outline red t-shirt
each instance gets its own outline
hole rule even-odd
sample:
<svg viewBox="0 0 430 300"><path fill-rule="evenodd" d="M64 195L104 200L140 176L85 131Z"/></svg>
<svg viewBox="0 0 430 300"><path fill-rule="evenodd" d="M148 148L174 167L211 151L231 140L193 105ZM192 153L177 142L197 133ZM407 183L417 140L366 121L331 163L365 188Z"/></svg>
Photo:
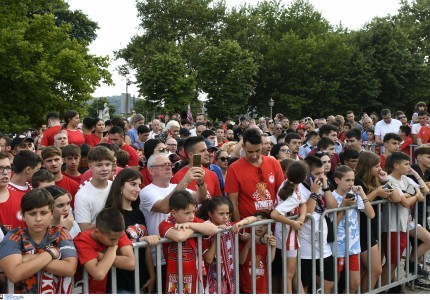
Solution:
<svg viewBox="0 0 430 300"><path fill-rule="evenodd" d="M21 227L25 228L26 224L22 217L21 208L21 202L22 198L26 193L32 189L32 188L29 184L27 190L24 191L16 189L16 188L8 183L7 188L9 192L9 198L4 202L0 204L0 223L8 229L10 230L15 228L21 225Z"/></svg>
<svg viewBox="0 0 430 300"><path fill-rule="evenodd" d="M422 144L427 144L430 138L430 127L426 126L422 126L419 131L417 135L417 138L420 138L422 142Z"/></svg>
<svg viewBox="0 0 430 300"><path fill-rule="evenodd" d="M54 126L49 128L44 132L41 140L39 144L43 146L50 146L54 145L54 136L61 130L62 126L60 125L56 126Z"/></svg>
<svg viewBox="0 0 430 300"><path fill-rule="evenodd" d="M142 175L143 179L142 186L141 184L142 189L146 186L152 183L152 178L149 172L148 167L144 167L146 168L140 169L141 176Z"/></svg>
<svg viewBox="0 0 430 300"><path fill-rule="evenodd" d="M212 171L204 167L203 168L205 173L204 180L207 186L207 199L211 199L213 197L218 196L222 196L222 195L217 175ZM189 169L189 166L185 166L177 172L174 176L171 181L171 183L177 184L182 180ZM196 179L189 184L187 188L194 191L197 191Z"/></svg>
<svg viewBox="0 0 430 300"><path fill-rule="evenodd" d="M123 150L129 153L130 157L128 162L128 166L138 166L139 156L137 152L134 148L127 144L124 144L121 148L121 150Z"/></svg>
<svg viewBox="0 0 430 300"><path fill-rule="evenodd" d="M380 161L380 165L382 169L384 169L386 157L384 155L380 154L379 157Z"/></svg>
<svg viewBox="0 0 430 300"><path fill-rule="evenodd" d="M403 142L400 147L401 152L402 151L409 156L411 155L410 150L410 145L412 144L412 140L410 136L408 136Z"/></svg>
<svg viewBox="0 0 430 300"><path fill-rule="evenodd" d="M71 179L78 183L78 185L80 184L82 176L82 174L81 174L78 176L73 176L69 175L64 172L61 173L63 174L61 175L66 176Z"/></svg>
<svg viewBox="0 0 430 300"><path fill-rule="evenodd" d="M259 168L252 165L243 157L235 162L229 167L226 178L224 191L227 193L239 193L238 203L240 218L242 219L246 217L254 215L258 211L262 211L270 213L276 205L276 194L284 179L282 169L278 161L272 157L262 156L262 162ZM259 169L261 169L262 179L260 176Z"/></svg>
<svg viewBox="0 0 430 300"><path fill-rule="evenodd" d="M91 233L95 230L89 230L84 232L81 232L75 237L74 241L78 254L79 261L81 265L83 265L92 260L98 258L98 252L104 252L108 247L104 245L95 240L91 237ZM100 281L94 280L89 274L89 294L105 294L106 290L107 274L106 274L105 278ZM124 232L118 242L118 249L122 248L122 247L131 245L131 243L125 232Z"/></svg>
<svg viewBox="0 0 430 300"><path fill-rule="evenodd" d="M256 282L256 290L257 294L267 294L268 290L267 281L268 283L267 274L267 245L263 244L256 244L256 262L255 266ZM249 249L248 255L244 264L240 266L240 286L242 291L246 293L252 293L252 276L251 249ZM244 248L244 243L240 243L240 252Z"/></svg>
<svg viewBox="0 0 430 300"><path fill-rule="evenodd" d="M92 178L92 172L91 170L87 170L84 174L83 173L80 182L81 186L82 185L86 182L91 180ZM113 176L111 176L113 177L108 179L110 180L114 180L116 176L123 168L117 166L117 167Z"/></svg>
<svg viewBox="0 0 430 300"><path fill-rule="evenodd" d="M74 198L79 188L79 183L68 177L63 175L61 180L55 182L55 185L61 187L69 192L71 196L71 207L74 208Z"/></svg>
<svg viewBox="0 0 430 300"><path fill-rule="evenodd" d="M197 238L191 238L182 243L183 274L184 284L184 294L196 294L196 286L198 278L198 273L197 271L199 267L197 263ZM163 244L163 253L166 260L166 294L178 294L179 285L178 284L178 276L177 247L178 243L174 242ZM176 223L165 220L159 224L159 232L161 237L166 237L166 233L175 226ZM204 221L198 218L194 217L193 223L203 223Z"/></svg>
<svg viewBox="0 0 430 300"><path fill-rule="evenodd" d="M94 147L98 145L100 143L101 139L101 138L97 136L93 133L94 134L84 135L85 141L85 143L92 147Z"/></svg>
<svg viewBox="0 0 430 300"><path fill-rule="evenodd" d="M71 144L80 145L85 143L85 139L83 133L78 130L72 130L66 129L68 136L68 143Z"/></svg>

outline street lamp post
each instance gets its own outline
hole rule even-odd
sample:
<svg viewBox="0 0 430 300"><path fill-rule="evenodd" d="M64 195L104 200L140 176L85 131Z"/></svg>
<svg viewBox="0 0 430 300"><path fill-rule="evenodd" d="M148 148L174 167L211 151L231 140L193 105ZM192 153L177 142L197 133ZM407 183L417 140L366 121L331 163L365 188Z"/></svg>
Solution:
<svg viewBox="0 0 430 300"><path fill-rule="evenodd" d="M127 77L126 80L126 99L125 110L126 118L128 117L129 109L129 104L128 91L128 87L131 83Z"/></svg>
<svg viewBox="0 0 430 300"><path fill-rule="evenodd" d="M272 110L274 105L274 101L271 97L269 101L270 113L270 119L272 119Z"/></svg>

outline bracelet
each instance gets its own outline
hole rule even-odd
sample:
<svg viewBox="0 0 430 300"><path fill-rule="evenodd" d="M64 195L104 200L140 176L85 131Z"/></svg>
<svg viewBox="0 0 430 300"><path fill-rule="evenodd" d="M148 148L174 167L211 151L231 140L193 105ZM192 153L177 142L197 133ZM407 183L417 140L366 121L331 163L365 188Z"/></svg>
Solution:
<svg viewBox="0 0 430 300"><path fill-rule="evenodd" d="M249 225L250 224L250 220L248 218L244 218L246 219L248 223L246 224Z"/></svg>
<svg viewBox="0 0 430 300"><path fill-rule="evenodd" d="M363 203L364 204L370 201L366 198L367 199L362 199Z"/></svg>
<svg viewBox="0 0 430 300"><path fill-rule="evenodd" d="M311 193L310 195L310 199L311 198L315 200L317 200L318 196L316 193Z"/></svg>
<svg viewBox="0 0 430 300"><path fill-rule="evenodd" d="M54 259L60 259L61 257L61 253L59 250L59 254L57 258L57 256L51 249L47 247L44 251L50 254L53 260Z"/></svg>
<svg viewBox="0 0 430 300"><path fill-rule="evenodd" d="M322 191L325 192L330 191L330 188L328 187L326 188L322 188Z"/></svg>

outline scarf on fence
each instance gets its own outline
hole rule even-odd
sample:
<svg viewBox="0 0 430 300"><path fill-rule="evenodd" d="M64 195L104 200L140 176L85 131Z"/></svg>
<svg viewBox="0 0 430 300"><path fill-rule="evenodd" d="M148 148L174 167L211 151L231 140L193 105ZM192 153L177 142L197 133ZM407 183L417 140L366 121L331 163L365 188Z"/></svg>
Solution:
<svg viewBox="0 0 430 300"><path fill-rule="evenodd" d="M221 248L220 250L221 256L220 260L221 266L221 286L222 284L221 294L234 294L236 290L236 286L234 262L234 258L235 254L234 249L234 234L230 231L221 234L220 239L220 244ZM208 267L208 274L207 278L206 291L205 293L210 294L218 294L217 277L217 260L219 259L214 259L212 263ZM213 235L210 242L214 242L216 235ZM233 224L229 222L225 226L230 226Z"/></svg>
<svg viewBox="0 0 430 300"><path fill-rule="evenodd" d="M27 279L17 284L15 288L15 293L22 293L54 294L71 294L72 288L72 277L65 277L57 276L47 271L41 270L41 271ZM33 245L32 240L27 231L19 227L15 234L20 237L21 243L22 255L43 253L43 249L38 249ZM62 226L53 226L48 228L48 240L46 245L57 247L60 241Z"/></svg>

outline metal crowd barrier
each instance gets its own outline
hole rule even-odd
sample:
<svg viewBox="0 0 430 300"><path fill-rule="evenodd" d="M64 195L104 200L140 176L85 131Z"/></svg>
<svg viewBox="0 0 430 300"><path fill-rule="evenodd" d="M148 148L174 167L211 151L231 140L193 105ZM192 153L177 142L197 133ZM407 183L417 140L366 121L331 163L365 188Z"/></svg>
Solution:
<svg viewBox="0 0 430 300"><path fill-rule="evenodd" d="M307 218L311 223L311 234L315 239L311 249L312 257L312 286L308 287L313 294L324 293L324 272L324 261L320 258L320 273L316 275L316 261L319 257L323 257L324 245L323 223L326 215L332 216L333 222L337 225L337 212L357 209L356 205L343 208L326 209L319 220L320 231L316 232L315 220L311 214L307 214ZM409 264L406 265L406 277L400 278L400 262L403 254L398 251L396 280L392 282L389 274L388 279L389 284L381 286L381 275L379 277L375 288L371 287L371 268L372 264L370 251L367 251L368 269L368 279L369 293L378 293L399 285L412 281L412 289L414 280L420 277L417 273L417 259L415 259L415 274L409 275ZM275 221L270 219L243 226L243 228L249 228L252 240L251 247L251 268L252 292L256 294L256 250L255 233L256 226L263 225L267 226L267 233L273 234L271 228ZM371 202L377 216L378 232L377 238L379 246L379 254L383 263L381 241L382 206L391 201L385 200ZM288 293L286 283L287 274L286 239L286 229L283 225L282 234L282 293ZM136 268L134 272L135 289L134 293L140 294L139 261L139 249L149 246L146 242L136 242L133 246L136 262ZM162 288L161 276L162 272L161 268L162 244L172 241L164 237L157 246L156 274L157 278L157 293L163 293ZM235 234L234 239L235 255L234 260L236 276L236 294L240 293L239 272L239 234ZM271 247L267 242L267 267L268 293L272 294L272 278ZM73 293L80 293L80 284L84 295L89 293L88 273L83 267L83 280L76 283ZM337 244L333 243L332 247L334 266L334 284L333 293L338 293L337 254ZM202 234L196 233L189 238L197 238L197 258L199 262L203 262L202 247ZM222 233L233 230L229 227L219 230L216 237L217 248L215 257L221 257L220 237ZM117 294L117 284L116 269L114 266L111 270L111 285L113 294ZM217 284L218 294L222 291L221 275L221 260L217 259ZM349 260L345 258L345 291L349 293ZM370 231L371 227L370 219L367 219L367 249L371 249ZM297 284L301 279L300 251L298 251L297 262ZM406 263L410 258L409 229L407 234ZM415 220L414 257L417 255L417 223ZM178 259L178 278L183 278L182 259ZM346 230L346 250L345 257L349 257L349 230ZM197 280L197 294L204 293L203 283ZM427 229L426 213L423 213L423 219L421 223L423 228ZM8 281L8 293L14 293L13 282ZM183 293L183 280L178 280L179 293ZM400 214L396 206L394 213L387 205L389 219L392 213ZM418 206L414 205L414 220L418 219ZM182 243L178 243L178 257L182 257ZM400 246L399 223L397 229L397 245ZM316 252L316 243L320 243L320 256ZM391 249L391 235L388 234L388 249ZM198 268L198 276L203 277L202 268ZM391 252L388 252L388 256L385 260L391 261ZM337 226L335 226L335 240L337 240ZM345 225L348 229L348 218L345 218ZM427 211L426 201L424 201L424 211ZM319 274L319 287L317 287L317 278ZM391 265L387 271L391 275ZM424 256L424 267L426 266L425 255ZM359 212L357 221L360 222ZM288 218L295 219L296 215ZM357 292L360 293L360 286Z"/></svg>
<svg viewBox="0 0 430 300"><path fill-rule="evenodd" d="M365 144L362 144L363 149L364 149L371 152L376 153L376 148L379 147L383 150L383 146L381 145L373 144L369 144L363 143ZM419 146L415 144L411 144L410 146L409 144L410 154L410 163L412 164L416 163L414 153L415 149Z"/></svg>

